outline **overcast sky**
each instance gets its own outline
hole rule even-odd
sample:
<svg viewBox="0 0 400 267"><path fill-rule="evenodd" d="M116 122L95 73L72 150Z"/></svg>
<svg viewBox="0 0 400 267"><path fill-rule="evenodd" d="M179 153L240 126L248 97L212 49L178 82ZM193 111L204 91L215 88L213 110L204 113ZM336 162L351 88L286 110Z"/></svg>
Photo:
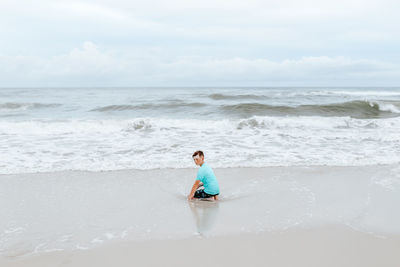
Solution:
<svg viewBox="0 0 400 267"><path fill-rule="evenodd" d="M35 86L400 86L400 1L384 0L365 1L351 0L314 1L296 0L291 1L223 0L175 0L165 1L149 0L145 1L101 0L94 1L18 0L0 0L0 87Z"/></svg>

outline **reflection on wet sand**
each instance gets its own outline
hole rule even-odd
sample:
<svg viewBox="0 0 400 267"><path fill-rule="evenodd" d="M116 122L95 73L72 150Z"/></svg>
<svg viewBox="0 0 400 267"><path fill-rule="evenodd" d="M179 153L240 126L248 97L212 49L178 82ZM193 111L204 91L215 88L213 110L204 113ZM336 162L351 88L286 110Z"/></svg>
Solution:
<svg viewBox="0 0 400 267"><path fill-rule="evenodd" d="M198 234L202 236L212 229L216 221L217 216L219 208L219 202L217 201L209 201L195 200L193 201L189 201L189 206L194 216L194 217L196 224Z"/></svg>

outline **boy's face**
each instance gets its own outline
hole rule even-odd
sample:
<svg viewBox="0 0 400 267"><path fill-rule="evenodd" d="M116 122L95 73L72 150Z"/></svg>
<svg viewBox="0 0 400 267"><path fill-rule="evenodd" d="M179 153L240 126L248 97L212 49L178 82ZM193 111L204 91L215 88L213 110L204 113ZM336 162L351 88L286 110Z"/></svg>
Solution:
<svg viewBox="0 0 400 267"><path fill-rule="evenodd" d="M194 157L193 158L196 165L201 165L204 161L204 157L202 156L197 155Z"/></svg>

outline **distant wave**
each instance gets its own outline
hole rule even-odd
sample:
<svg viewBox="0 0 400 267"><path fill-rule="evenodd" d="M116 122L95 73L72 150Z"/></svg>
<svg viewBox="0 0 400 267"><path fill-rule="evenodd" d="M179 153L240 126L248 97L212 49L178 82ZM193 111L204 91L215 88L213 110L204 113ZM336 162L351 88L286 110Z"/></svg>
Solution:
<svg viewBox="0 0 400 267"><path fill-rule="evenodd" d="M216 93L218 94L212 94L207 96L210 98L216 100L227 100L231 99L233 100L250 99L264 99L269 97L262 95L247 94L241 95L232 95L222 94Z"/></svg>
<svg viewBox="0 0 400 267"><path fill-rule="evenodd" d="M158 109L172 109L186 107L202 107L207 106L207 104L201 103L195 103L174 102L170 103L152 104L128 105L109 105L92 109L90 111L106 112L111 111L116 111L135 110Z"/></svg>
<svg viewBox="0 0 400 267"><path fill-rule="evenodd" d="M232 105L225 105L221 106L221 109L226 112L233 112L243 116L256 115L281 116L348 116L356 118L387 118L400 116L400 102L384 102L380 101L378 102L362 101L356 100L358 101L351 101L347 102L321 105L310 105L288 106L279 106L257 103L244 103Z"/></svg>
<svg viewBox="0 0 400 267"><path fill-rule="evenodd" d="M400 96L400 92L399 88L396 88L396 90L362 90L364 91L356 90L319 90L311 91L303 93L298 93L295 95L299 95L326 96L331 96L335 95L344 96L370 96L368 97L375 96L375 97L382 96Z"/></svg>
<svg viewBox="0 0 400 267"><path fill-rule="evenodd" d="M0 103L0 110L19 110L36 109L52 107L56 107L61 106L61 104L51 103L26 103L12 102L9 102L5 103Z"/></svg>
<svg viewBox="0 0 400 267"><path fill-rule="evenodd" d="M282 105L273 105L256 102L248 103L241 103L229 105L216 105L212 107L204 103L193 102L186 103L182 101L173 101L169 103L165 103L155 104L151 103L134 105L130 104L118 105L109 105L91 109L92 112L113 112L131 110L174 110L186 108L210 107L209 112L227 114L236 115L240 117L263 116L347 116L355 118L387 118L400 116L400 101L372 101L357 100L340 103L307 105L292 106Z"/></svg>
<svg viewBox="0 0 400 267"><path fill-rule="evenodd" d="M247 93L239 94L228 94L216 93L208 95L207 96L212 99L217 100L241 100L252 99L256 100L261 99L290 98L305 97L358 97L362 98L369 97L377 98L384 97L400 97L400 88L393 88L393 90L363 90L365 91L357 90L342 90L344 89L338 90L331 89L321 90L303 90L295 89L291 90L285 89L272 89L259 92L256 94L245 94Z"/></svg>
<svg viewBox="0 0 400 267"><path fill-rule="evenodd" d="M265 92L268 97L278 98L283 97L330 97L336 96L337 97L344 97L342 96L349 97L400 97L400 88L394 88L391 90L381 90L377 89L373 90L355 90L350 89L346 90L340 89L341 90L336 89L310 90L298 90L300 89L287 90L283 89L279 90L268 90Z"/></svg>
<svg viewBox="0 0 400 267"><path fill-rule="evenodd" d="M263 99L280 98L284 98L291 97L289 98L302 97L339 97L343 96L348 97L400 97L400 89L390 90L367 90L363 91L357 90L308 90L304 91L298 90L279 90L273 89L271 90L266 90L261 94L225 94L217 93L208 95L209 98L216 100L230 100Z"/></svg>

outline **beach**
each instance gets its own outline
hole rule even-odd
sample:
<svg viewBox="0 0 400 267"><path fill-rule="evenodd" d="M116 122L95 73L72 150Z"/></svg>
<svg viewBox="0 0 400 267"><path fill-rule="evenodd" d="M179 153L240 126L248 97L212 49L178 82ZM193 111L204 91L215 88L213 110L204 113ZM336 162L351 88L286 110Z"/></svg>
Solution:
<svg viewBox="0 0 400 267"><path fill-rule="evenodd" d="M54 252L22 259L0 259L1 266L30 266L35 267L68 266L178 266L238 266L306 266L310 267L324 266L328 267L341 266L358 266L373 267L377 266L394 267L399 266L400 260L398 250L400 239L399 235L382 238L376 237L344 227L333 226L320 228L291 230L277 233L245 234L203 239L194 238L182 240L131 242L124 242L84 251Z"/></svg>
<svg viewBox="0 0 400 267"><path fill-rule="evenodd" d="M222 187L220 201L187 201L186 196L196 173L196 168L145 170L130 170L99 172L73 171L45 173L0 175L1 209L5 211L1 226L4 230L1 236L1 266L125 266L132 265L154 266L162 264L183 266L189 264L201 267L201 254L209 255L210 266L263 266L267 263L280 266L398 266L400 261L397 251L400 244L400 216L397 211L400 187L399 165L361 166L305 166L250 168L218 168L214 170Z"/></svg>
<svg viewBox="0 0 400 267"><path fill-rule="evenodd" d="M149 266L250 267L400 267L400 56L399 49L400 1L328 1L161 1L91 0L57 1L3 0L0 8L0 267L145 267Z"/></svg>
<svg viewBox="0 0 400 267"><path fill-rule="evenodd" d="M234 88L88 88L4 88L0 93L0 158L0 266L119 266L202 265L221 266L400 266L396 251L399 247L400 217L398 210L400 203L400 88L267 88L259 87ZM191 157L195 150L203 150L206 162L215 172L221 191L218 201L188 201L187 197L199 170Z"/></svg>

